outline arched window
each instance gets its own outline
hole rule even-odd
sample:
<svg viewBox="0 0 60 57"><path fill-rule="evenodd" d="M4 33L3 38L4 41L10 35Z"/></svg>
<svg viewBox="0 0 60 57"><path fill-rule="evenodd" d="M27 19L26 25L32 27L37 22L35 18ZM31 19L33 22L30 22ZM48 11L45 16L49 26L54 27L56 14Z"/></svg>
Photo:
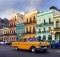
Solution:
<svg viewBox="0 0 60 57"><path fill-rule="evenodd" d="M52 40L52 35L49 35L48 38L48 40Z"/></svg>
<svg viewBox="0 0 60 57"><path fill-rule="evenodd" d="M58 29L59 25L59 21L56 21L56 26Z"/></svg>
<svg viewBox="0 0 60 57"><path fill-rule="evenodd" d="M44 40L46 40L46 36L44 34L43 39Z"/></svg>
<svg viewBox="0 0 60 57"><path fill-rule="evenodd" d="M33 26L33 33L35 33L35 26Z"/></svg>
<svg viewBox="0 0 60 57"><path fill-rule="evenodd" d="M28 26L26 29L26 33L28 33Z"/></svg>
<svg viewBox="0 0 60 57"><path fill-rule="evenodd" d="M30 22L31 24L32 20L30 17Z"/></svg>
<svg viewBox="0 0 60 57"><path fill-rule="evenodd" d="M31 32L31 26L30 28L30 34Z"/></svg>
<svg viewBox="0 0 60 57"><path fill-rule="evenodd" d="M41 41L41 36L39 34L38 38L38 41Z"/></svg>
<svg viewBox="0 0 60 57"><path fill-rule="evenodd" d="M28 23L28 19L27 17L26 23Z"/></svg>

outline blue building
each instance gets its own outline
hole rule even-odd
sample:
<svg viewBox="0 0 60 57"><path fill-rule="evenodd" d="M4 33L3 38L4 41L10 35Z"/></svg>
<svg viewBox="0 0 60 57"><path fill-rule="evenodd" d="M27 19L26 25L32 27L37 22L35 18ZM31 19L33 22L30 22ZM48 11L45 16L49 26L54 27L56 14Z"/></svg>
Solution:
<svg viewBox="0 0 60 57"><path fill-rule="evenodd" d="M40 37L40 39L49 40L55 40L55 34L52 33L54 32L50 32L54 30L54 26L53 19L54 16L60 14L60 12L59 11L54 9L50 9L50 10L43 12L39 12L41 13L37 14L37 25L36 23L37 27L36 25L37 31L38 32L36 32L38 37Z"/></svg>
<svg viewBox="0 0 60 57"><path fill-rule="evenodd" d="M24 37L25 27L24 23L20 23L22 24L17 24L16 27L16 31L17 37L16 35L17 39L17 40L22 37Z"/></svg>

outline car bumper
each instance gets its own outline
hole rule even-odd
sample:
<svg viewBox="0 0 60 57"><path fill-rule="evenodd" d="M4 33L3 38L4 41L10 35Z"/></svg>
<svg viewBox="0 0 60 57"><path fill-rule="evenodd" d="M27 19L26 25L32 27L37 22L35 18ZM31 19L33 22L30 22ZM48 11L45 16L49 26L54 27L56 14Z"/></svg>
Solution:
<svg viewBox="0 0 60 57"><path fill-rule="evenodd" d="M36 49L38 50L36 51L43 51L48 49L48 47L41 47Z"/></svg>

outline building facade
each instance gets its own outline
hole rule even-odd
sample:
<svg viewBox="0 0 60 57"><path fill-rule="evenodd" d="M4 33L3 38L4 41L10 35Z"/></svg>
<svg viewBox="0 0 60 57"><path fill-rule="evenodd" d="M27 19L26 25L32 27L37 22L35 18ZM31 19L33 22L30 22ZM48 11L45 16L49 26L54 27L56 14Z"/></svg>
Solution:
<svg viewBox="0 0 60 57"><path fill-rule="evenodd" d="M0 29L0 41L3 41L3 29Z"/></svg>
<svg viewBox="0 0 60 57"><path fill-rule="evenodd" d="M16 27L17 39L18 41L19 38L23 38L25 35L24 31L25 33L25 27L24 23L20 23L22 24L17 24Z"/></svg>
<svg viewBox="0 0 60 57"><path fill-rule="evenodd" d="M56 15L55 17L54 15L54 30L53 31L55 35L55 40L60 40L60 15Z"/></svg>
<svg viewBox="0 0 60 57"><path fill-rule="evenodd" d="M3 41L5 41L10 42L9 35L9 27L4 27L3 30Z"/></svg>
<svg viewBox="0 0 60 57"><path fill-rule="evenodd" d="M10 41L16 41L16 19L11 19L9 22L9 37Z"/></svg>
<svg viewBox="0 0 60 57"><path fill-rule="evenodd" d="M16 30L17 36L16 37L18 41L19 38L23 38L24 37L25 27L25 23L24 25L25 20L25 16L23 14L19 14L19 17L17 19Z"/></svg>
<svg viewBox="0 0 60 57"><path fill-rule="evenodd" d="M8 27L9 25L9 20L7 18L1 19L0 17L0 29L2 29L4 27Z"/></svg>
<svg viewBox="0 0 60 57"><path fill-rule="evenodd" d="M39 13L37 16L37 27L36 25L37 29L37 37L40 37L40 39L49 40L55 40L55 34L54 36L53 32L50 32L54 30L54 29L53 16L60 14L60 12L54 9L49 10L44 12Z"/></svg>
<svg viewBox="0 0 60 57"><path fill-rule="evenodd" d="M31 38L29 37L35 38L36 36L36 18L38 11L35 11L25 14L25 37L27 38Z"/></svg>

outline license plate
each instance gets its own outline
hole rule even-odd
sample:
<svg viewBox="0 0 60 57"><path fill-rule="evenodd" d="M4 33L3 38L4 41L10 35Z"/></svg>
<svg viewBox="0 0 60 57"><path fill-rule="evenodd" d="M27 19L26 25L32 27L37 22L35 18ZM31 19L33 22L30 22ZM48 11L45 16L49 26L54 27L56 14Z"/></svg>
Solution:
<svg viewBox="0 0 60 57"><path fill-rule="evenodd" d="M46 48L48 47L43 47Z"/></svg>

